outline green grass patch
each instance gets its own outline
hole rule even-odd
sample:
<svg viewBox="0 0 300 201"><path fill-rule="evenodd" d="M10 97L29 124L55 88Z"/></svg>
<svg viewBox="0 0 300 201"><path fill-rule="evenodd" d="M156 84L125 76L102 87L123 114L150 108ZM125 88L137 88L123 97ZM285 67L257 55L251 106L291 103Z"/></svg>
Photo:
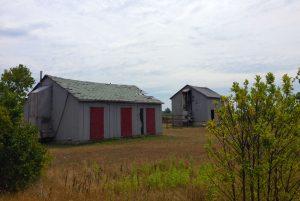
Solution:
<svg viewBox="0 0 300 201"><path fill-rule="evenodd" d="M105 185L105 189L116 194L120 194L124 193L126 194L136 192L141 189L156 190L163 191L172 189L177 188L185 188L189 187L194 188L204 188L207 194L208 200L214 200L217 195L217 190L210 181L209 177L213 174L212 170L212 166L208 164L204 165L197 166L192 163L193 162L180 160L169 160L165 161L161 161L154 163L148 163L139 165L134 165L131 170L124 174L122 174L108 181Z"/></svg>

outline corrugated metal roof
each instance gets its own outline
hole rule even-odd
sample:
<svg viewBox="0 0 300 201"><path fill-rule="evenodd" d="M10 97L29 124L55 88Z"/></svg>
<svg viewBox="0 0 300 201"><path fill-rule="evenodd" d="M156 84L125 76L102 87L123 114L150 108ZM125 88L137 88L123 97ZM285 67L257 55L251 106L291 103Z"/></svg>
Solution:
<svg viewBox="0 0 300 201"><path fill-rule="evenodd" d="M76 98L81 101L101 101L124 102L147 103L163 104L161 101L151 96L146 96L141 89L133 85L124 85L110 84L81 81L68 79L47 75L45 75L54 81L69 92Z"/></svg>
<svg viewBox="0 0 300 201"><path fill-rule="evenodd" d="M206 87L204 87L190 86L193 88L197 91L210 98L220 98L221 96L219 94L212 90Z"/></svg>
<svg viewBox="0 0 300 201"><path fill-rule="evenodd" d="M186 87L188 87L192 88L198 92L209 98L219 98L222 96L220 95L216 92L206 87L200 87L188 85L185 85L182 89L175 93L170 99L171 99L177 94L182 91L184 91Z"/></svg>

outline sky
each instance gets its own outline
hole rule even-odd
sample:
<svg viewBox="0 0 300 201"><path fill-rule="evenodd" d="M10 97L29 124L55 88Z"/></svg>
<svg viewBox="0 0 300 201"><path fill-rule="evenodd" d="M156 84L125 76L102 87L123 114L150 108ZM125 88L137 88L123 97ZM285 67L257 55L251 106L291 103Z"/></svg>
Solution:
<svg viewBox="0 0 300 201"><path fill-rule="evenodd" d="M91 1L77 0L0 0L0 74L6 69L24 63L31 71L34 77L38 82L40 70L47 74L66 78L106 83L136 85L151 95L165 102L163 108L170 107L170 97L187 84L198 86L208 87L223 95L228 95L233 81L242 82L246 79L253 81L254 76L258 74L263 76L268 72L273 72L280 83L281 76L286 73L292 76L296 75L297 70L300 66L300 0L157 0L95 0Z"/></svg>

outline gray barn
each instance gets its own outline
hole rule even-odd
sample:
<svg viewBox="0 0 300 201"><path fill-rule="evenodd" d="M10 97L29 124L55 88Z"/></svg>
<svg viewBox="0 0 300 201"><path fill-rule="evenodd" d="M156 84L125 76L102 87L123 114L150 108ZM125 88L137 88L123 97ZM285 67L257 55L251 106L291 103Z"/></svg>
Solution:
<svg viewBox="0 0 300 201"><path fill-rule="evenodd" d="M80 81L67 79L45 75L41 81L29 94L25 106L24 116L27 121L38 126L40 131L41 138L51 138L57 141L80 141L97 140L105 138L113 138L126 137L144 134L162 134L162 125L161 108L162 102L150 96L144 95L143 91L136 86L107 84Z"/></svg>
<svg viewBox="0 0 300 201"><path fill-rule="evenodd" d="M215 114L216 101L219 102L220 100L220 95L214 91L208 88L204 87L199 87L187 85L180 90L170 98L172 102L172 114L175 120L173 124L178 125L186 123L188 124L199 125L208 121L209 120L214 118Z"/></svg>

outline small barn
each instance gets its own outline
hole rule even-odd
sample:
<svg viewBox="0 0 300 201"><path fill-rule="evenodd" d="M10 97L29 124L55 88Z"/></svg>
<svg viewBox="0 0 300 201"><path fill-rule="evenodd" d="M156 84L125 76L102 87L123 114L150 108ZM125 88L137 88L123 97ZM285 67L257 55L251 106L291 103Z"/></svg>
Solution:
<svg viewBox="0 0 300 201"><path fill-rule="evenodd" d="M27 121L38 126L41 138L52 139L56 141L80 141L99 140L107 138L116 138L147 134L153 135L162 133L161 101L151 96L147 96L142 90L135 86L131 85L125 85L107 84L74 80L47 75L46 74L29 94L25 106L24 116Z"/></svg>
<svg viewBox="0 0 300 201"><path fill-rule="evenodd" d="M171 97L172 106L173 124L178 125L186 124L191 125L200 125L215 117L215 109L220 101L220 95L214 91L206 87L201 87L186 85Z"/></svg>

